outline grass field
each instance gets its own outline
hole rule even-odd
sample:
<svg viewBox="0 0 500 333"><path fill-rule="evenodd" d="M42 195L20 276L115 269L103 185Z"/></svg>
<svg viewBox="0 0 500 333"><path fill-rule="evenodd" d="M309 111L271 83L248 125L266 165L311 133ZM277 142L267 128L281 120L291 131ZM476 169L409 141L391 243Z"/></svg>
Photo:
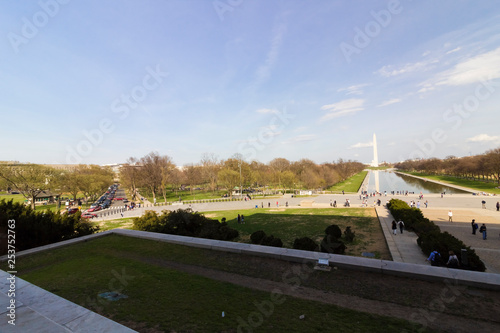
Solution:
<svg viewBox="0 0 500 333"><path fill-rule="evenodd" d="M359 189L361 185L366 177L368 171L363 171L349 178L344 181L334 185L327 190L336 193L340 193L343 191L350 193L356 193Z"/></svg>
<svg viewBox="0 0 500 333"><path fill-rule="evenodd" d="M250 236L254 231L263 230L268 235L272 235L281 239L284 247L292 248L295 238L309 237L319 244L325 235L325 228L332 224L338 225L343 232L348 225L357 234L353 243L347 244L346 255L361 256L362 252L374 252L377 258L392 260L387 248L380 224L373 209L353 208L319 209L314 208L308 209L297 208L289 209L282 208L266 209L256 209L210 212L202 213L207 217L221 220L224 216L229 225L240 232L239 242L250 243ZM245 224L237 224L237 214L244 215Z"/></svg>
<svg viewBox="0 0 500 333"><path fill-rule="evenodd" d="M158 332L236 332L242 321L253 320L259 324L255 331L264 332L321 332L330 327L335 327L335 331L350 332L416 332L418 327L406 321L348 310L332 305L281 295L280 301L273 304L272 310L268 307L265 315L260 314L258 306L269 304L272 293L250 289L173 269L164 264L172 261L192 265L227 269L228 261L248 271L241 255L225 253L223 261L219 259L222 254L212 251L113 235L73 245L70 250L66 248L52 250L22 258L16 266L20 277L47 290L139 331ZM109 291L118 291L129 297L113 302L100 298L98 294ZM320 278L322 272L313 271L311 278ZM301 314L307 315L305 320L298 319ZM223 310L226 317L221 316ZM244 327L240 331L248 331Z"/></svg>
<svg viewBox="0 0 500 333"><path fill-rule="evenodd" d="M500 186L496 183L487 183L483 182L457 178L448 176L430 175L421 173L413 172L407 172L399 171L401 172L442 182L464 187L476 190L479 192L485 192L497 194L500 194L500 189L496 188L496 187Z"/></svg>

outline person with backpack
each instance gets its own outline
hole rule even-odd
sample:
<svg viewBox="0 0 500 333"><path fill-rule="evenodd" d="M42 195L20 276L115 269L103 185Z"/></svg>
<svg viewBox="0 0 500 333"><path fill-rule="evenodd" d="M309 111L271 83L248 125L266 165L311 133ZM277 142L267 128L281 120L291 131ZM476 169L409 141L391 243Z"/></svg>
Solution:
<svg viewBox="0 0 500 333"><path fill-rule="evenodd" d="M481 232L483 236L483 240L486 240L487 238L487 229L484 223L483 223L479 230L479 232Z"/></svg>
<svg viewBox="0 0 500 333"><path fill-rule="evenodd" d="M400 219L397 223L400 229L400 233L403 234L404 226L405 226L403 221L401 220Z"/></svg>
<svg viewBox="0 0 500 333"><path fill-rule="evenodd" d="M473 219L471 223L472 227L472 234L475 235L476 233L477 228L478 230L478 225L475 221L475 219Z"/></svg>
<svg viewBox="0 0 500 333"><path fill-rule="evenodd" d="M448 268L458 268L459 266L459 262L458 258L454 253L453 251L449 251L449 256L447 264L446 264Z"/></svg>
<svg viewBox="0 0 500 333"><path fill-rule="evenodd" d="M435 250L436 251L432 251L430 255L426 260L430 262L432 266L440 266L441 262L441 256L439 252Z"/></svg>

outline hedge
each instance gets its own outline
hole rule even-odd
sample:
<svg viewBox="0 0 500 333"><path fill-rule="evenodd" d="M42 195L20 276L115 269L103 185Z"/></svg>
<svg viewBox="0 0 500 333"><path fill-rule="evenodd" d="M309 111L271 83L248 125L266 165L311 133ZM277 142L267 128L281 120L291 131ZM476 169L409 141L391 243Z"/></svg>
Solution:
<svg viewBox="0 0 500 333"><path fill-rule="evenodd" d="M402 220L405 224L405 228L416 233L418 237L417 242L425 255L429 256L432 251L437 250L440 254L442 259L447 263L449 256L449 251L453 251L458 257L460 262L464 262L461 251L463 249L467 249L467 265L462 265L458 268L463 269L485 272L486 268L484 264L474 250L464 244L463 242L447 232L441 232L440 228L435 223L424 217L421 210L417 208L410 208L406 202L398 199L391 199L388 205L392 215L396 220Z"/></svg>

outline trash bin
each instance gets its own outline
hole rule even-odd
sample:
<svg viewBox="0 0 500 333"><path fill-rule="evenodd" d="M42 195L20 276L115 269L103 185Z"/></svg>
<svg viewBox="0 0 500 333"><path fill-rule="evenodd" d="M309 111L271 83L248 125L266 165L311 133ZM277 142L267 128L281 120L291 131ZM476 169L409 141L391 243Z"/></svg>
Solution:
<svg viewBox="0 0 500 333"><path fill-rule="evenodd" d="M461 249L461 262L463 266L468 266L467 250L465 249Z"/></svg>

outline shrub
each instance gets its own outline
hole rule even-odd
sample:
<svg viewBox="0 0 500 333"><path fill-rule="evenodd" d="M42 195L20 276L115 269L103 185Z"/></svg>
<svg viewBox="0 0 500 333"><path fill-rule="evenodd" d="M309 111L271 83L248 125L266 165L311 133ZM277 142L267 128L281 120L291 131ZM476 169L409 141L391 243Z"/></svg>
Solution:
<svg viewBox="0 0 500 333"><path fill-rule="evenodd" d="M340 239L342 235L342 232L339 226L337 225L329 225L325 230L326 235L329 235L336 239Z"/></svg>
<svg viewBox="0 0 500 333"><path fill-rule="evenodd" d="M344 232L344 238L346 242L351 243L354 241L355 236L355 232L352 231L350 226L347 226Z"/></svg>
<svg viewBox="0 0 500 333"><path fill-rule="evenodd" d="M310 251L317 251L318 249L318 245L315 241L310 238L306 237L302 237L304 238L299 238L295 239L293 245L293 249L296 249Z"/></svg>
<svg viewBox="0 0 500 333"><path fill-rule="evenodd" d="M18 251L24 250L82 236L92 234L98 231L100 227L94 226L87 221L82 221L80 211L72 215L60 214L60 212L46 211L35 211L27 207L20 203L14 203L11 199L10 201L0 200L0 233L7 233L9 220L15 220L16 238L16 247ZM7 246L0 248L0 254L7 254Z"/></svg>
<svg viewBox="0 0 500 333"><path fill-rule="evenodd" d="M227 223L207 218L203 215L197 212L192 212L191 208L185 210L179 209L174 211L163 211L161 216L152 211L147 211L142 217L134 218L134 229L138 230L178 235L219 240L233 240L239 236L238 231L229 227Z"/></svg>
<svg viewBox="0 0 500 333"><path fill-rule="evenodd" d="M253 233L252 233L250 237L252 244L261 244L263 239L267 236L263 230L259 230Z"/></svg>
<svg viewBox="0 0 500 333"><path fill-rule="evenodd" d="M326 235L323 239L320 245L321 252L327 253L340 254L345 254L346 245L340 240L335 238L330 235Z"/></svg>

